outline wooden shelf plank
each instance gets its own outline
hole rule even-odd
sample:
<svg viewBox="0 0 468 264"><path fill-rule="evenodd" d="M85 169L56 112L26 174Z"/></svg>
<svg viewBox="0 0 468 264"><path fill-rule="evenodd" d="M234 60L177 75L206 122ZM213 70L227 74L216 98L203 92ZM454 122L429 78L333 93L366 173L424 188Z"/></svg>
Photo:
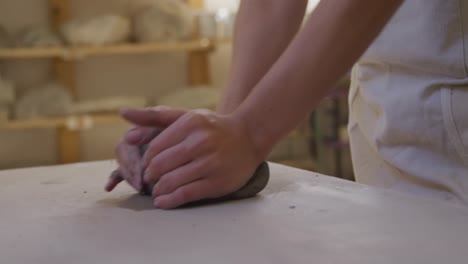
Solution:
<svg viewBox="0 0 468 264"><path fill-rule="evenodd" d="M26 58L30 59L39 58L52 58L65 56L66 50L62 48L33 48L35 49L29 48L0 48L0 59L11 59Z"/></svg>
<svg viewBox="0 0 468 264"><path fill-rule="evenodd" d="M51 48L14 48L0 49L0 59L20 59L43 58L58 58L66 60L77 60L93 56L117 55L136 54L143 54L161 52L188 51L208 51L214 48L214 42L206 39L201 39L199 40L180 42L154 43L132 44L131 43L108 46L90 47L73 47Z"/></svg>
<svg viewBox="0 0 468 264"><path fill-rule="evenodd" d="M82 56L87 57L87 56L110 55L139 54L143 54L147 53L158 52L188 51L205 50L212 48L212 43L208 40L197 40L199 41L181 42L164 43L152 44L127 44L114 46L104 47L98 47L80 48L72 49L72 53L76 54L78 58Z"/></svg>
<svg viewBox="0 0 468 264"><path fill-rule="evenodd" d="M83 130L92 128L95 125L123 123L126 122L116 114L91 114L89 115L83 115L62 117L52 118L38 118L23 120L13 120L6 122L0 123L0 129L6 130L29 129L34 129L38 128L42 129L47 128L60 128L64 127L70 130Z"/></svg>

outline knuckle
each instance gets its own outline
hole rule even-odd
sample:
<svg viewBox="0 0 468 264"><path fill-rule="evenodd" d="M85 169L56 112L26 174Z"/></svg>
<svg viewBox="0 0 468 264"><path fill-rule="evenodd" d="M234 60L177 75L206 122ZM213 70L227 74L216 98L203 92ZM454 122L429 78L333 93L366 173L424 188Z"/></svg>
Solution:
<svg viewBox="0 0 468 264"><path fill-rule="evenodd" d="M189 144L188 144L182 143L184 144L181 144L175 149L173 153L174 157L184 157L188 156L194 151L195 151L197 146Z"/></svg>
<svg viewBox="0 0 468 264"><path fill-rule="evenodd" d="M192 110L185 115L185 119L186 125L189 129L214 130L218 127L219 127L219 123L218 120L214 114L208 111L202 110Z"/></svg>
<svg viewBox="0 0 468 264"><path fill-rule="evenodd" d="M216 143L216 139L212 134L212 133L207 132L209 133L198 133L194 138L192 144L192 148L195 149L207 150L211 150L215 149L217 145Z"/></svg>
<svg viewBox="0 0 468 264"><path fill-rule="evenodd" d="M191 151L197 151L204 150L207 146L208 142L206 139L197 137L198 138L193 138L193 140L188 144L187 148Z"/></svg>
<svg viewBox="0 0 468 264"><path fill-rule="evenodd" d="M212 134L213 133L208 132L206 133L201 133L198 138L198 140L199 144L208 145L208 144L212 144L214 138Z"/></svg>
<svg viewBox="0 0 468 264"><path fill-rule="evenodd" d="M191 116L190 121L195 125L199 126L204 125L204 120L203 116L202 116L199 114L195 112L193 112Z"/></svg>
<svg viewBox="0 0 468 264"><path fill-rule="evenodd" d="M204 114L199 111L196 110L189 112L187 116L189 125L195 128L202 128L207 126L209 122L208 121L205 114Z"/></svg>
<svg viewBox="0 0 468 264"><path fill-rule="evenodd" d="M209 170L211 164L207 161L199 161L201 162L196 162L191 166L193 166L192 171L195 173L200 174L204 172L208 171L208 168Z"/></svg>

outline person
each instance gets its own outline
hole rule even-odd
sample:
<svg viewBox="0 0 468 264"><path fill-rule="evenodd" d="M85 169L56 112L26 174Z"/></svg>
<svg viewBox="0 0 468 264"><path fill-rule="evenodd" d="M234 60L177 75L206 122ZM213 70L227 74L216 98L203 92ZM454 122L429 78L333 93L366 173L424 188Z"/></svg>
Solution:
<svg viewBox="0 0 468 264"><path fill-rule="evenodd" d="M222 101L217 112L198 110L187 111L165 108L122 110L120 115L137 125L125 135L124 141L130 144L150 143L143 158L144 182L155 184L152 191L155 207L168 209L201 199L218 197L236 190L245 184L259 163L266 158L273 145L305 118L327 94L332 86L354 65L349 99L350 111L349 131L354 172L358 182L436 199L468 205L468 119L465 115L468 98L467 42L468 14L468 0L389 0L385 1L363 0L344 1L338 0L321 0L301 29L307 0L284 1L252 0L241 2L236 25L232 68ZM148 137L157 128L163 128L157 137Z"/></svg>

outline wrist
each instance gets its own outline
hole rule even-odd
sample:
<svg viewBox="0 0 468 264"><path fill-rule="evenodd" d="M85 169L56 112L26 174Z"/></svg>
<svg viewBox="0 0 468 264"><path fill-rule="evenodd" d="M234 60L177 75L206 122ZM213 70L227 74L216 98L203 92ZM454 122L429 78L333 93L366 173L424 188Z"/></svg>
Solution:
<svg viewBox="0 0 468 264"><path fill-rule="evenodd" d="M251 145L254 152L259 162L265 160L270 152L275 142L268 137L267 132L262 130L260 127L256 126L254 120L248 114L238 110L237 110L230 114L229 113L229 117L237 128L241 130Z"/></svg>
<svg viewBox="0 0 468 264"><path fill-rule="evenodd" d="M227 92L227 94L224 94L222 99L217 108L217 113L225 115L228 115L234 112L237 108L242 102L244 98L240 95L238 94L234 94Z"/></svg>

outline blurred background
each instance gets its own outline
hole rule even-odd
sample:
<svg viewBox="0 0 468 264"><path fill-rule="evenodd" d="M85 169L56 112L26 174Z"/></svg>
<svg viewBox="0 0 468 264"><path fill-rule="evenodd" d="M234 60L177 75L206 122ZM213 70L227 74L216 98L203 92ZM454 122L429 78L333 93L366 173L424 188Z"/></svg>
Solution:
<svg viewBox="0 0 468 264"><path fill-rule="evenodd" d="M187 1L165 0L0 0L0 169L53 165L76 162L112 159L115 145L129 126L115 114L120 107L141 107L161 104L185 108L215 108L227 77L231 61L233 29L239 1L231 0L191 0ZM349 82L345 77L322 104L289 135L275 146L269 160L348 179L353 180L346 129L347 119L347 93ZM318 1L310 1L308 12L312 12Z"/></svg>

